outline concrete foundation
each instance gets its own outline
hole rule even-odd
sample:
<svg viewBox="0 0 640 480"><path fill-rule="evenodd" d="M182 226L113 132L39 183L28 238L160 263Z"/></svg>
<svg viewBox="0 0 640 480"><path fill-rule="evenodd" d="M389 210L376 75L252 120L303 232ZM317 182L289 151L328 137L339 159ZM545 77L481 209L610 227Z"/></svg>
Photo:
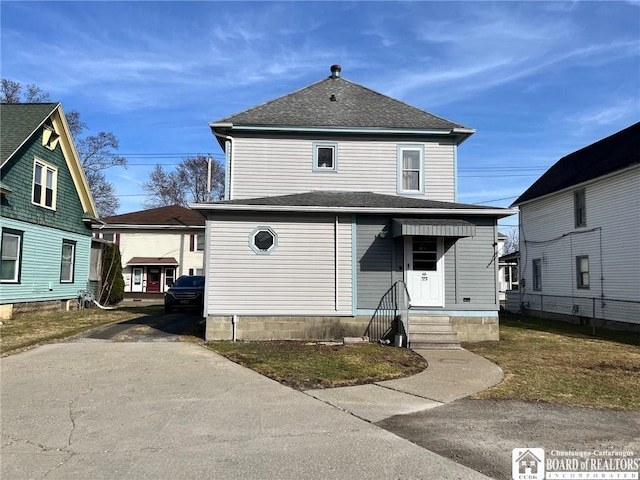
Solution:
<svg viewBox="0 0 640 480"><path fill-rule="evenodd" d="M340 341L345 337L360 337L364 335L371 319L369 316L238 316L235 326L236 332L235 336L236 340L298 340L321 341ZM499 326L497 317L452 317L451 322L460 342L473 342L499 339ZM233 340L233 324L231 316L211 316L206 319L205 341Z"/></svg>
<svg viewBox="0 0 640 480"><path fill-rule="evenodd" d="M460 342L499 341L499 317L470 317L456 316L451 318L452 326L457 335Z"/></svg>
<svg viewBox="0 0 640 480"><path fill-rule="evenodd" d="M369 321L369 317L283 316L237 316L236 327L236 340L309 340L320 341L341 340L345 337L363 336ZM233 335L233 325L231 316L207 317L205 337L205 341L220 340L231 340Z"/></svg>
<svg viewBox="0 0 640 480"><path fill-rule="evenodd" d="M32 313L41 313L45 314L55 312L73 310L77 308L77 303L75 299L50 300L45 301L27 302L0 305L0 320L7 320L20 317L22 315Z"/></svg>

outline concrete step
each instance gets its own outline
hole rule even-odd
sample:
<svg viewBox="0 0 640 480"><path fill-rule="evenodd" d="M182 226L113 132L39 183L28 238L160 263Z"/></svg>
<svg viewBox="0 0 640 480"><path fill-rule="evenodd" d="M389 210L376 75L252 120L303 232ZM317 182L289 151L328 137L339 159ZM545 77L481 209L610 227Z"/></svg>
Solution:
<svg viewBox="0 0 640 480"><path fill-rule="evenodd" d="M414 350L417 349L443 350L457 350L462 348L459 342L436 342L432 341L426 342L416 342L412 340L410 344L410 348Z"/></svg>
<svg viewBox="0 0 640 480"><path fill-rule="evenodd" d="M414 316L416 317L410 315L410 322L420 324L443 323L450 323L450 317L446 315L426 315Z"/></svg>
<svg viewBox="0 0 640 480"><path fill-rule="evenodd" d="M450 318L444 315L425 315L423 316L410 317L409 326L409 339L411 348L418 349L460 349L460 343L457 338L457 334L453 329Z"/></svg>
<svg viewBox="0 0 640 480"><path fill-rule="evenodd" d="M409 327L410 333L414 334L419 333L442 332L453 332L453 329L451 323L424 324L416 324L410 323Z"/></svg>
<svg viewBox="0 0 640 480"><path fill-rule="evenodd" d="M411 343L417 342L420 343L430 343L428 342L439 343L443 342L446 343L459 343L457 336L454 331L453 333L447 332L432 334L414 334L410 336Z"/></svg>

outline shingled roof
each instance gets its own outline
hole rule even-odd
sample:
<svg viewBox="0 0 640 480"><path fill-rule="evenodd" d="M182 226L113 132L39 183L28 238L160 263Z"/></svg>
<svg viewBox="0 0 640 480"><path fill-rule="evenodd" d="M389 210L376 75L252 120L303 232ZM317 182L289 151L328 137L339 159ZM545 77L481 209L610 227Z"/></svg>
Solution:
<svg viewBox="0 0 640 480"><path fill-rule="evenodd" d="M331 76L301 89L249 109L214 122L210 125L230 123L234 125L283 127L288 126L315 128L407 129L414 130L437 130L450 131L456 128L466 128L461 125L442 118L400 101L374 91L345 79L340 76L340 66L334 64Z"/></svg>
<svg viewBox="0 0 640 480"><path fill-rule="evenodd" d="M384 211L395 212L401 210L411 211L426 210L441 211L449 214L458 209L464 215L472 213L481 215L508 216L515 212L503 208L482 206L470 204L438 201L369 192L320 191L303 193L247 199L243 199L194 204L190 207L199 210L246 210L311 211L318 212L339 210L344 211L363 212L374 211L379 212Z"/></svg>
<svg viewBox="0 0 640 480"><path fill-rule="evenodd" d="M16 151L46 120L53 112L59 104L57 103L20 103L12 104L2 103L0 107L0 164L4 164Z"/></svg>
<svg viewBox="0 0 640 480"><path fill-rule="evenodd" d="M205 223L205 219L200 213L181 206L176 205L174 206L167 206L118 215L107 217L102 219L108 226L119 225L178 226L185 226L189 227L200 226L204 227Z"/></svg>
<svg viewBox="0 0 640 480"><path fill-rule="evenodd" d="M640 121L612 135L568 155L562 158L557 162L519 197L512 205L517 205L541 197L632 166L640 164Z"/></svg>

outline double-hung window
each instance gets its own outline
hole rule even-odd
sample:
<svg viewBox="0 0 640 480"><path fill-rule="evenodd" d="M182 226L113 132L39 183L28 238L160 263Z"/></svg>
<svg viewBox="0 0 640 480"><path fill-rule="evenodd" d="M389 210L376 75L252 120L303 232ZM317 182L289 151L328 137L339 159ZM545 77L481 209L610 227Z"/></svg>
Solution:
<svg viewBox="0 0 640 480"><path fill-rule="evenodd" d="M51 209L55 209L56 203L57 169L36 158L34 162L33 179L32 202L37 205Z"/></svg>
<svg viewBox="0 0 640 480"><path fill-rule="evenodd" d="M584 289L589 289L590 282L589 281L589 256L576 256L576 268L577 288Z"/></svg>
<svg viewBox="0 0 640 480"><path fill-rule="evenodd" d="M61 283L73 283L74 279L75 261L75 250L76 242L68 240L63 240L62 246L61 261L61 268L60 279Z"/></svg>
<svg viewBox="0 0 640 480"><path fill-rule="evenodd" d="M337 155L338 149L336 143L326 143L313 143L313 171L336 172L337 170Z"/></svg>
<svg viewBox="0 0 640 480"><path fill-rule="evenodd" d="M532 263L533 277L533 289L538 291L542 289L542 263L541 259L533 259Z"/></svg>
<svg viewBox="0 0 640 480"><path fill-rule="evenodd" d="M22 249L22 232L9 229L3 229L0 248L1 252L0 273L0 281L3 283L20 283L20 278L21 257Z"/></svg>
<svg viewBox="0 0 640 480"><path fill-rule="evenodd" d="M190 251L197 252L204 251L205 247L205 234L191 234L190 239Z"/></svg>
<svg viewBox="0 0 640 480"><path fill-rule="evenodd" d="M397 193L402 194L423 194L425 185L424 170L424 147L421 145L399 145L397 151L398 173L398 178Z"/></svg>
<svg viewBox="0 0 640 480"><path fill-rule="evenodd" d="M583 227L587 227L586 214L586 203L585 188L574 191L574 214L575 226L576 228Z"/></svg>

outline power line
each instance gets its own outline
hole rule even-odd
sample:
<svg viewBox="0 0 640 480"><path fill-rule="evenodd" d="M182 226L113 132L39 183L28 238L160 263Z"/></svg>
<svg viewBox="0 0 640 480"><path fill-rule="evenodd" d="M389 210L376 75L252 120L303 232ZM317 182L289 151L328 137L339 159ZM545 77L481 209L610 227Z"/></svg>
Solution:
<svg viewBox="0 0 640 480"><path fill-rule="evenodd" d="M518 195L514 195L516 196L505 197L497 199L488 200L481 202L473 202L476 204L484 204L499 201L512 199L517 198L520 196Z"/></svg>

